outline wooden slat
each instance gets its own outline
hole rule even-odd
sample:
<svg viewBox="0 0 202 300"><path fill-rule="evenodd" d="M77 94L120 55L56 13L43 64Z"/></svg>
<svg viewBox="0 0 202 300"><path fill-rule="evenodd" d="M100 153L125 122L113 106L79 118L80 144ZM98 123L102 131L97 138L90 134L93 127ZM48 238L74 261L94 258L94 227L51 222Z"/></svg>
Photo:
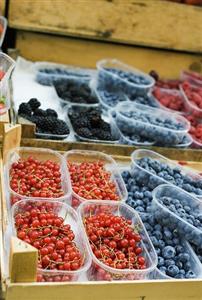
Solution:
<svg viewBox="0 0 202 300"><path fill-rule="evenodd" d="M0 15L3 15L4 17L5 13L6 1L7 0L1 0L0 3Z"/></svg>
<svg viewBox="0 0 202 300"><path fill-rule="evenodd" d="M74 149L80 149L100 151L112 155L129 157L134 150L141 147L130 146L124 145L110 145L106 144L92 143L66 142L49 140L35 139L28 138L21 140L21 146L28 147L50 148L51 149L61 151L66 151ZM182 149L159 147L150 147L151 150L156 151L161 154L171 159L181 161L190 161L197 162L202 161L202 151L193 149ZM141 148L146 148L145 146Z"/></svg>
<svg viewBox="0 0 202 300"><path fill-rule="evenodd" d="M102 300L151 300L200 300L202 292L202 280L170 280L166 281L152 281L120 282L103 283L93 282L78 284L80 283L56 284L53 283L49 284L9 284L6 295L6 300L53 300L57 299L64 300L95 300L93 299Z"/></svg>
<svg viewBox="0 0 202 300"><path fill-rule="evenodd" d="M4 134L3 133L3 128L5 123L9 123L9 115L10 114L6 113L2 115L0 115L0 135Z"/></svg>
<svg viewBox="0 0 202 300"><path fill-rule="evenodd" d="M56 0L43 0L39 1L27 0L10 0L9 13L9 23L11 27L44 32L49 32L68 35L81 36L110 41L132 44L141 45L198 52L202 50L202 41L201 37L202 27L202 8L184 5L158 0L94 0Z"/></svg>
<svg viewBox="0 0 202 300"><path fill-rule="evenodd" d="M20 50L20 54L24 57L31 60L36 61L40 60L45 61L50 61L84 67L95 67L96 61L108 57L119 59L148 73L152 69L156 69L163 77L178 78L179 74L182 69L191 69L202 73L202 55L194 55L182 53L149 49L109 43L104 43L86 40L60 37L46 34L41 34L18 31L17 34L16 48Z"/></svg>

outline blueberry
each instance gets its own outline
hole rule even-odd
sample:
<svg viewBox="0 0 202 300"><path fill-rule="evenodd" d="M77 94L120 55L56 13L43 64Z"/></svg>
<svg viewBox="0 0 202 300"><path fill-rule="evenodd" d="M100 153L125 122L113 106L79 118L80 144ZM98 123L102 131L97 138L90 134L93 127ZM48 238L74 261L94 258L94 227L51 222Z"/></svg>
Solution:
<svg viewBox="0 0 202 300"><path fill-rule="evenodd" d="M168 260L165 260L165 266L167 267L171 265L175 265L175 261L170 259L166 259Z"/></svg>
<svg viewBox="0 0 202 300"><path fill-rule="evenodd" d="M162 250L162 255L165 259L169 259L174 257L176 252L175 253L175 248L174 248L171 246L167 246L163 249Z"/></svg>
<svg viewBox="0 0 202 300"><path fill-rule="evenodd" d="M160 256L158 258L158 267L160 267L164 265L164 258Z"/></svg>
<svg viewBox="0 0 202 300"><path fill-rule="evenodd" d="M171 265L167 267L167 274L172 277L175 277L179 272L179 268L175 265Z"/></svg>
<svg viewBox="0 0 202 300"><path fill-rule="evenodd" d="M184 263L188 262L190 258L190 255L187 253L180 253L178 256L179 261L183 262Z"/></svg>
<svg viewBox="0 0 202 300"><path fill-rule="evenodd" d="M190 270L186 273L185 277L191 279L192 278L196 278L196 274L191 270Z"/></svg>

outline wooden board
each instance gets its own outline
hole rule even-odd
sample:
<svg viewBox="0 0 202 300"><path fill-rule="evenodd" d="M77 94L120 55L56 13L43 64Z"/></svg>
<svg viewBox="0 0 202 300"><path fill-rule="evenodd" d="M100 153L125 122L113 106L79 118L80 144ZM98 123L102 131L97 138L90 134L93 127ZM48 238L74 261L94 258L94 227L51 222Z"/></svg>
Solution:
<svg viewBox="0 0 202 300"><path fill-rule="evenodd" d="M167 281L161 280L163 281L149 281L123 282L109 282L105 283L91 282L87 283L49 284L8 284L5 300L57 300L99 300L201 300L202 290L202 280L171 280Z"/></svg>
<svg viewBox="0 0 202 300"><path fill-rule="evenodd" d="M48 32L60 34L86 37L90 38L123 43L173 49L197 52L202 52L202 41L201 37L202 27L202 8L168 2L160 0L99 0L95 1L91 0L56 0L43 0L39 1L25 0L10 0L9 5L9 25L13 28L30 30L42 32Z"/></svg>
<svg viewBox="0 0 202 300"><path fill-rule="evenodd" d="M0 15L3 15L4 17L5 13L6 1L7 0L0 0Z"/></svg>
<svg viewBox="0 0 202 300"><path fill-rule="evenodd" d="M8 112L2 115L0 115L0 135L4 134L3 133L3 127L5 123L9 123L9 116Z"/></svg>
<svg viewBox="0 0 202 300"><path fill-rule="evenodd" d="M21 31L17 31L16 43L16 47L20 54L27 59L35 61L50 61L84 67L95 67L98 60L109 57L119 59L148 73L152 69L156 69L160 74L161 76L169 78L178 78L179 74L182 69L190 69L195 71L202 72L202 55L194 55L169 51L163 51L130 46L122 45L111 43L107 43L85 40L61 37L45 34L40 34Z"/></svg>
<svg viewBox="0 0 202 300"><path fill-rule="evenodd" d="M66 151L74 149L81 149L99 151L112 155L117 156L125 157L129 157L134 150L141 147L130 146L124 145L115 145L111 144L111 145L106 144L92 143L67 142L48 140L25 138L21 140L21 146L30 147L48 148L59 151ZM191 161L196 162L202 161L202 150L186 149L167 148L163 147L150 147L151 150L156 151L161 154L171 159L181 161ZM146 148L145 146L141 148Z"/></svg>

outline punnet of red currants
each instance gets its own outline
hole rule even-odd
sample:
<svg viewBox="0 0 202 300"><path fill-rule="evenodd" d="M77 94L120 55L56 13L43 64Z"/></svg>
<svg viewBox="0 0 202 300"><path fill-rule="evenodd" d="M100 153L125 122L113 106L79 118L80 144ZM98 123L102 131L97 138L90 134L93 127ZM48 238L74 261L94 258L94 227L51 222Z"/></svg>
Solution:
<svg viewBox="0 0 202 300"><path fill-rule="evenodd" d="M41 149L24 147L20 147L11 151L8 156L7 162L5 166L6 176L9 185L10 199L10 204L12 205L21 199L27 198L30 199L36 198L51 199L57 199L61 201L66 201L68 202L71 197L71 184L68 171L64 159L58 152L47 149Z"/></svg>
<svg viewBox="0 0 202 300"><path fill-rule="evenodd" d="M92 258L93 263L88 272L88 280L133 280L144 279L147 273L148 273L157 265L157 257L153 249L149 238L142 227L144 227L137 213L133 212L126 204L107 201L86 201L79 208L79 216L82 221L84 230L86 235Z"/></svg>
<svg viewBox="0 0 202 300"><path fill-rule="evenodd" d="M72 162L68 161L67 163L70 175L72 186L73 192L77 195L73 195L72 204L73 207L77 207L80 202L79 199L86 200L96 199L99 200L111 200L116 201L120 200L120 199L115 182L111 177L112 175L110 171L106 170L104 162L105 161L99 160L96 161L88 162L77 163L79 162Z"/></svg>
<svg viewBox="0 0 202 300"><path fill-rule="evenodd" d="M75 234L72 229L72 226L66 221L71 219L72 209L63 203L57 202L34 200L23 200L13 205L13 214L17 237L29 244L38 249L38 272L37 281L43 282L46 281L50 282L57 281L70 281L78 279L78 273L74 273L82 268L85 263L86 255L84 251L81 251L81 247L78 247L75 241ZM67 212L60 214L60 212L65 210Z"/></svg>

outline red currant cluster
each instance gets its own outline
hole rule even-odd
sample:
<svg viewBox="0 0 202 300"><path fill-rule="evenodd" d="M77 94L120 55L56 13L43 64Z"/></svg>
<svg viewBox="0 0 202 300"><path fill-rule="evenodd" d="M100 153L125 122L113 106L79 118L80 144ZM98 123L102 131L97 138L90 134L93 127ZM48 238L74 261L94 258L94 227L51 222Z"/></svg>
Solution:
<svg viewBox="0 0 202 300"><path fill-rule="evenodd" d="M19 159L18 162L13 163L10 170L10 186L13 191L21 195L30 197L53 198L61 198L64 194L61 184L61 178L60 165L57 163L50 160L44 161L40 161L30 156L28 159ZM12 204L20 199L13 197L12 200Z"/></svg>
<svg viewBox="0 0 202 300"><path fill-rule="evenodd" d="M44 202L35 202L24 204L15 215L15 224L18 238L30 244L38 249L39 256L38 261L38 269L57 271L74 271L79 269L84 263L84 258L74 241L75 236L69 224L64 224L64 219L58 216L54 211L57 210L56 206L60 204L54 203L48 203ZM37 280L40 281L69 281L73 279L71 275L44 276L39 273Z"/></svg>
<svg viewBox="0 0 202 300"><path fill-rule="evenodd" d="M116 216L111 213L102 212L91 216L84 218L84 224L89 240L92 250L97 259L109 267L121 270L126 269L136 269L142 270L146 268L146 262L144 257L140 255L143 251L139 244L141 240L141 237L136 229L132 225L131 220L128 220L122 216ZM112 274L106 271L97 265L95 268L95 279L100 280L109 280L116 279L116 272Z"/></svg>
<svg viewBox="0 0 202 300"><path fill-rule="evenodd" d="M174 93L171 89L170 91L168 90L166 91L160 88L156 87L153 92L153 94L158 101L164 106L170 109L178 111L183 111L185 110L184 106L184 102L183 97L180 93L180 92L175 91Z"/></svg>
<svg viewBox="0 0 202 300"><path fill-rule="evenodd" d="M79 196L88 200L94 199L105 200L119 200L119 196L118 196L115 183L111 179L111 173L106 170L102 161L98 161L94 162L90 162L78 163L67 162L70 174L73 191ZM73 199L73 207L77 204L75 199Z"/></svg>
<svg viewBox="0 0 202 300"><path fill-rule="evenodd" d="M194 86L192 85L188 82L184 82L182 85L184 91L191 104L192 104L200 109L202 109L202 87Z"/></svg>

